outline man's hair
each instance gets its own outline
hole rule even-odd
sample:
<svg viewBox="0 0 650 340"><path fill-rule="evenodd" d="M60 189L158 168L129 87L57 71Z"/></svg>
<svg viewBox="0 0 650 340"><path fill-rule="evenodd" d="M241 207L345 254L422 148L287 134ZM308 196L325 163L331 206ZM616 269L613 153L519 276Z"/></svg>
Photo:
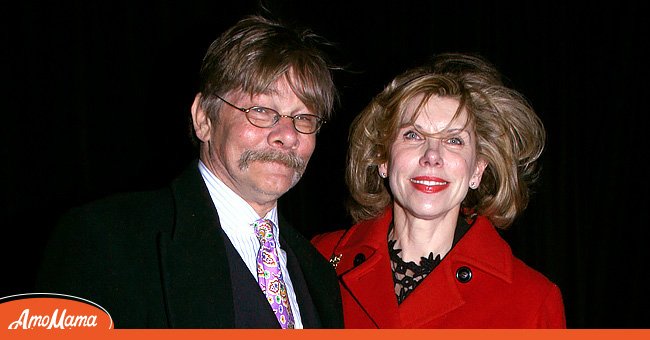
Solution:
<svg viewBox="0 0 650 340"><path fill-rule="evenodd" d="M275 82L284 77L295 94L311 111L325 119L329 119L338 96L331 73L332 69L323 49L328 43L325 39L308 29L294 27L257 15L244 18L227 30L211 44L203 60L201 68L199 89L201 93L200 106L214 120L222 103L216 96L223 96L230 91L239 91L252 95L272 92Z"/></svg>

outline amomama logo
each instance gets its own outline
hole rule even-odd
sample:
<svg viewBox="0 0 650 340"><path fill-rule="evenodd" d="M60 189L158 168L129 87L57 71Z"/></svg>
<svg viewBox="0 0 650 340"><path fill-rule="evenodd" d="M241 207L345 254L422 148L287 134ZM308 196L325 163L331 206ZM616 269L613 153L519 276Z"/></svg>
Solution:
<svg viewBox="0 0 650 340"><path fill-rule="evenodd" d="M0 299L0 329L17 330L59 330L82 329L113 329L113 323L109 313L105 309L94 302L77 297L68 295L48 293L32 293L7 296Z"/></svg>

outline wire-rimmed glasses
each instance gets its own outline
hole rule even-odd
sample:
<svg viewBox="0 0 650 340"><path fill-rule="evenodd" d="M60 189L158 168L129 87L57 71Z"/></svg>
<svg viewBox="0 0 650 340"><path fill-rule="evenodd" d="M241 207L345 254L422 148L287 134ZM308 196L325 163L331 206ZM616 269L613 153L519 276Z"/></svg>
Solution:
<svg viewBox="0 0 650 340"><path fill-rule="evenodd" d="M239 107L229 102L220 96L216 95L217 99L218 98L228 105L240 111L244 112L248 121L253 125L260 128L268 128L277 124L282 116L292 120L294 128L299 132L305 134L312 134L318 131L322 125L326 121L322 118L316 115L309 114L283 115L273 109L260 106L254 106L247 108Z"/></svg>

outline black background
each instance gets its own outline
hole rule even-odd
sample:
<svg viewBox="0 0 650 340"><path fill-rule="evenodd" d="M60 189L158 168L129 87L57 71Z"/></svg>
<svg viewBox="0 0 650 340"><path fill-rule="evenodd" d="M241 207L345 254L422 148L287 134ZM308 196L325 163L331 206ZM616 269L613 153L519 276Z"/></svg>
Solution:
<svg viewBox="0 0 650 340"><path fill-rule="evenodd" d="M648 264L648 76L648 12L642 2L589 1L582 4L547 1L500 2L496 1L268 1L266 5L275 16L308 26L337 45L331 55L348 69L335 75L342 99L333 119L319 134L317 147L304 179L281 200L280 209L308 237L320 232L347 227L350 222L343 207L347 194L343 179L349 122L394 75L427 59L433 53L450 51L477 52L494 62L507 78L508 84L527 96L548 129L548 146L542 158L542 178L526 213L504 234L516 255L561 286L565 302L569 328L646 328L650 327ZM196 156L187 133L189 109L197 88L197 77L201 59L210 42L244 15L260 11L258 1L113 1L23 1L3 7L3 95L1 119L2 203L0 296L31 292L37 260L57 216L72 206L116 192L156 188L168 182Z"/></svg>

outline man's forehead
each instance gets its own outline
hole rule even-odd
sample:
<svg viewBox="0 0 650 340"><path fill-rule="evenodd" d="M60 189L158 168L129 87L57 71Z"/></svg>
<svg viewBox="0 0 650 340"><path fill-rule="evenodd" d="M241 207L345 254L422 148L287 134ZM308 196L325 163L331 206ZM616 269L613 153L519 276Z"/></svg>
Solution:
<svg viewBox="0 0 650 340"><path fill-rule="evenodd" d="M262 96L287 95L292 93L295 94L287 80L283 77L271 83L262 87L256 88L249 91L242 89L232 91L234 95L251 99Z"/></svg>

